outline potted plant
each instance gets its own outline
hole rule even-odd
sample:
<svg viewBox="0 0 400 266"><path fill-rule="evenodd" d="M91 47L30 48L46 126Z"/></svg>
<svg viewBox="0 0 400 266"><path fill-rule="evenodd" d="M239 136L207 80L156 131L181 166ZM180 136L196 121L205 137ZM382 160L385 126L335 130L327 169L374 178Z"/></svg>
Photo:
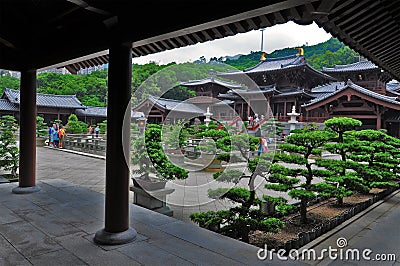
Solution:
<svg viewBox="0 0 400 266"><path fill-rule="evenodd" d="M139 176L132 178L133 184L146 190L154 190L164 188L167 181L177 179L184 179L188 177L188 172L185 170L171 163L168 158L163 152L161 142L161 125L148 124L146 129L144 135L136 139L133 143L131 161L136 168L134 171Z"/></svg>

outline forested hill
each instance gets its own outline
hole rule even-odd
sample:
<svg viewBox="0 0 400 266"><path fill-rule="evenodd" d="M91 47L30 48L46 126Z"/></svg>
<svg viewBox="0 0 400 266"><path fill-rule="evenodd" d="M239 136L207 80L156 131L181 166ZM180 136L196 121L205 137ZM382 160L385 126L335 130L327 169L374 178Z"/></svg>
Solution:
<svg viewBox="0 0 400 266"><path fill-rule="evenodd" d="M160 65L155 63L150 63L142 65L133 64L132 69L132 78L133 104L137 103L144 99L149 95L161 96L179 100L184 100L194 95L194 92L183 87L177 86L182 81L196 80L208 77L211 69L221 72L234 69L243 69L254 66L259 62L261 52L251 52L250 54L230 57L231 59L224 60L225 57L206 59L202 56L200 59L192 63L188 63ZM44 73L38 74L37 81L37 91L40 93L51 94L75 94L82 103L87 106L106 106L107 78L107 70L97 71L87 75L65 75L53 73ZM328 41L311 46L303 46L307 62L317 69L321 69L324 66L332 66L336 64L349 64L357 61L357 54L349 48L333 37ZM4 75L0 76L0 93L6 88L19 89L19 79ZM290 55L297 53L296 47L277 50L267 55L267 57L280 57Z"/></svg>
<svg viewBox="0 0 400 266"><path fill-rule="evenodd" d="M332 38L325 42L310 46L302 46L307 62L316 69L320 70L324 67L331 67L337 64L348 64L356 62L358 54L335 38ZM261 52L253 52L247 55L236 56L237 59L227 59L225 63L239 69L243 69L251 67L257 64L261 56ZM287 56L295 54L298 52L295 47L276 50L266 56L272 58ZM213 59L220 62L223 58Z"/></svg>

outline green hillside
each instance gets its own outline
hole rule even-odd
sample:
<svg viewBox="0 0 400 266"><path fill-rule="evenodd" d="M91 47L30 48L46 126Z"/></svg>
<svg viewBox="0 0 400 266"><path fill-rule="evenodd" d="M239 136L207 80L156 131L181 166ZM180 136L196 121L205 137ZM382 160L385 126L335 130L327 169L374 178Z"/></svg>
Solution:
<svg viewBox="0 0 400 266"><path fill-rule="evenodd" d="M358 54L335 38L332 38L325 42L310 46L302 46L307 62L313 67L319 70L321 70L323 66L327 67L331 67L337 64L348 64L356 62ZM251 52L250 54L241 56L237 59L228 59L224 62L238 69L245 69L253 66L257 64L261 56L261 52ZM267 57L274 58L292 55L297 53L296 47L290 47L277 50L267 55Z"/></svg>

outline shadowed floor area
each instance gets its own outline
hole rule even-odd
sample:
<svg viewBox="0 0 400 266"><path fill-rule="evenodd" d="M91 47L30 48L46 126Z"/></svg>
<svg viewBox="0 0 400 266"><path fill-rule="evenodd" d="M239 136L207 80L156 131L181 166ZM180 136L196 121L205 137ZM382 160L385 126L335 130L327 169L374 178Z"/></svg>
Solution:
<svg viewBox="0 0 400 266"><path fill-rule="evenodd" d="M128 244L116 246L98 246L93 241L94 233L104 226L104 194L58 179L37 182L41 189L38 193L19 195L10 192L16 183L4 184L0 185L0 265L199 265L203 264L212 265L250 265L265 264L257 259L258 248L220 235L185 222L130 204L130 216L131 226L138 231L138 238L133 242Z"/></svg>

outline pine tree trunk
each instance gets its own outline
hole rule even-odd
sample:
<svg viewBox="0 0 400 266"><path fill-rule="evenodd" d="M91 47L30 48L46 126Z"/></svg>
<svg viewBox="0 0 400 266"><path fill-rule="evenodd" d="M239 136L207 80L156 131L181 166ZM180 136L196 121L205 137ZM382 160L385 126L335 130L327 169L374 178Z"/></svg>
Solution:
<svg viewBox="0 0 400 266"><path fill-rule="evenodd" d="M306 224L307 222L307 201L306 199L302 199L300 203L300 220L301 224Z"/></svg>
<svg viewBox="0 0 400 266"><path fill-rule="evenodd" d="M339 206L343 205L343 197L338 197L337 199L337 203Z"/></svg>

